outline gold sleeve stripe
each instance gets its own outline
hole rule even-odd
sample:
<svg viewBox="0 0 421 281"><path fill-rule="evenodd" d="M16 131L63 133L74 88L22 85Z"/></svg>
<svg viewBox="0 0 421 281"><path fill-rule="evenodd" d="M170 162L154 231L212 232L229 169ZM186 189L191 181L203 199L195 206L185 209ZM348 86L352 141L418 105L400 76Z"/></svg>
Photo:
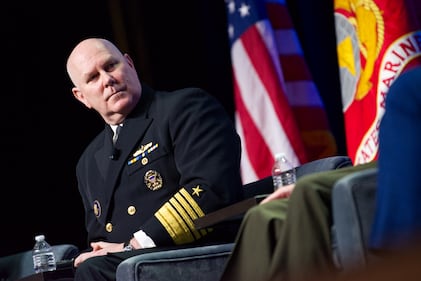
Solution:
<svg viewBox="0 0 421 281"><path fill-rule="evenodd" d="M186 190L185 188L182 188L179 192L182 194L185 199L186 197L186 199L198 215L200 217L204 216L205 215L201 208L200 207L196 202Z"/></svg>
<svg viewBox="0 0 421 281"><path fill-rule="evenodd" d="M169 203L165 203L155 214L155 216L161 223L165 228L172 238L175 244L178 245L193 242L194 238L185 223L175 209Z"/></svg>
<svg viewBox="0 0 421 281"><path fill-rule="evenodd" d="M195 210L196 211L195 213L199 215L197 217L192 215L190 216L194 219L193 220L199 217L203 217L205 214L196 202L190 195L185 188L180 189L180 193L177 193L175 196L179 201L184 202L190 206L192 206L196 207ZM200 233L204 236L214 230L211 228L204 229L204 228L200 230ZM190 203L189 205L185 200L180 198L181 197L180 194L183 194L184 197L187 197L187 199ZM191 209L190 208L186 206L185 208Z"/></svg>
<svg viewBox="0 0 421 281"><path fill-rule="evenodd" d="M174 239L176 235L175 233L170 226L166 218L163 214L164 212L160 210L163 210L165 206L165 205L161 207L159 211L155 213L155 217L157 218L167 231L172 238Z"/></svg>
<svg viewBox="0 0 421 281"><path fill-rule="evenodd" d="M191 231L194 235L196 239L202 238L199 232L195 229L192 218L188 215L186 211L180 204L176 199L172 198L171 197L170 202L174 207L187 225L189 229L185 231ZM190 209L189 205L188 207L187 205L186 207Z"/></svg>
<svg viewBox="0 0 421 281"><path fill-rule="evenodd" d="M196 207L194 210L197 215L198 213L198 216L194 215L190 215L194 221L197 217L201 217L205 215L201 208L198 206L196 202L186 190L185 188L182 188L179 193L175 194L176 199L180 202L182 202L184 208L191 211L190 207ZM213 230L212 228L207 228L207 231L206 229L202 229L201 228L200 233L204 236ZM184 203L185 204L187 205L185 207ZM183 197L180 195L181 193Z"/></svg>
<svg viewBox="0 0 421 281"><path fill-rule="evenodd" d="M190 229L187 223L186 219L188 219L186 215L185 211L182 210L181 207L174 198L171 198L170 200L170 204L168 210L170 212L171 212L174 218L178 223L182 232L188 232L191 230Z"/></svg>
<svg viewBox="0 0 421 281"><path fill-rule="evenodd" d="M185 188L181 188L175 195L156 212L155 216L167 231L174 242L177 245L193 242L212 231L212 228L196 230L193 221L197 218L205 215L203 211L197 203Z"/></svg>
<svg viewBox="0 0 421 281"><path fill-rule="evenodd" d="M178 193L174 195L175 199L180 203L191 218L191 219L195 220L194 219L198 218L197 212L194 211L196 210L193 210L190 204L186 200L183 196L180 195L180 193Z"/></svg>

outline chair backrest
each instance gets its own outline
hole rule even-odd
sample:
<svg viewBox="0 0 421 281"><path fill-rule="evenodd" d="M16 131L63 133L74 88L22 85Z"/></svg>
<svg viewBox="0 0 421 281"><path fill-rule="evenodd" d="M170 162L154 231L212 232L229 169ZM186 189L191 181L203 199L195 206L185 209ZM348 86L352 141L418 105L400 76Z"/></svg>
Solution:
<svg viewBox="0 0 421 281"><path fill-rule="evenodd" d="M352 162L350 158L347 156L333 156L329 157L323 158L306 163L298 167L296 171L297 175L297 179L298 178L305 175L313 173L326 171L331 170L333 170L345 167L352 166Z"/></svg>
<svg viewBox="0 0 421 281"><path fill-rule="evenodd" d="M2 257L0 257L0 281L14 281L21 278L34 274L32 255L32 250L21 252L14 254ZM79 252L79 250L77 246L70 244L60 244L58 245L52 245L53 251L55 254L56 261L59 262L65 260L69 260L75 257Z"/></svg>
<svg viewBox="0 0 421 281"><path fill-rule="evenodd" d="M297 179L304 175L312 173L338 169L343 167L352 166L352 160L347 156L331 156L308 162L304 164L297 167L296 170L297 175ZM272 176L269 176L254 182L244 185L244 197L247 198L262 194L268 194L273 192L273 187Z"/></svg>
<svg viewBox="0 0 421 281"><path fill-rule="evenodd" d="M338 180L333 187L332 194L332 208L333 224L332 235L334 256L338 267L345 271L349 271L366 266L369 258L373 260L376 258L370 256L367 246L375 210L375 197L377 185L377 167L366 170L357 171Z"/></svg>

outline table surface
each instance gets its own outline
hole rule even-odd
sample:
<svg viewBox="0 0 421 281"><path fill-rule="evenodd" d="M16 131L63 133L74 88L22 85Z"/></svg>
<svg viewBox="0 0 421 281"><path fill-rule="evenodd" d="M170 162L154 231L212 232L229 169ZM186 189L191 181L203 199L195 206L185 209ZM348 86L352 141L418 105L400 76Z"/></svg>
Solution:
<svg viewBox="0 0 421 281"><path fill-rule="evenodd" d="M58 268L57 270L33 274L17 280L15 281L40 281L67 280L73 280L74 273L73 268L69 267L65 267L67 268Z"/></svg>
<svg viewBox="0 0 421 281"><path fill-rule="evenodd" d="M210 227L216 224L224 222L231 220L235 220L237 217L241 217L247 210L256 205L261 201L269 195L263 194L261 195L257 195L243 200L226 207L210 213L202 217L198 218L194 220L194 224L197 229L205 228L206 227Z"/></svg>

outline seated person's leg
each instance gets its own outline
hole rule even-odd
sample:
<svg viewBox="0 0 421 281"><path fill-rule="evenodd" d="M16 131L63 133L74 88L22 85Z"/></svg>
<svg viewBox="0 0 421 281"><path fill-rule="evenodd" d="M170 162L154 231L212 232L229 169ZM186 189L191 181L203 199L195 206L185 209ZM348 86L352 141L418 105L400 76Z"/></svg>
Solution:
<svg viewBox="0 0 421 281"><path fill-rule="evenodd" d="M115 255L107 255L105 256L99 256L90 258L86 260L78 266L75 272L75 276L74 281L83 280L83 281L88 280L102 281L116 280L116 272L117 266L121 263L122 259Z"/></svg>
<svg viewBox="0 0 421 281"><path fill-rule="evenodd" d="M342 177L355 171L374 167L376 163L372 163L330 171L312 174L302 177L298 180L290 198L286 199L277 199L254 207L247 212L239 231L234 248L221 279L223 281L269 280L271 276L294 279L303 277L303 275L311 270L322 272L333 269L330 234L331 218L330 210L331 206L331 190L334 183Z"/></svg>
<svg viewBox="0 0 421 281"><path fill-rule="evenodd" d="M85 281L89 280L102 281L116 280L116 273L118 265L124 260L130 257L141 254L161 250L157 248L147 248L145 249L140 249L131 251L110 253L104 256L98 256L87 259L76 268L74 281Z"/></svg>
<svg viewBox="0 0 421 281"><path fill-rule="evenodd" d="M288 203L288 199L278 199L249 209L244 218L238 233L235 246L227 264L221 280L226 281L244 281L267 280L269 273L268 269L271 262L274 250L277 248L278 239L284 223Z"/></svg>
<svg viewBox="0 0 421 281"><path fill-rule="evenodd" d="M278 248L274 250L270 272L275 273L274 276L283 276L284 279L292 280L296 280L317 274L324 272L336 272L333 260L331 234L332 219L331 202L332 187L337 180L351 173L373 167L377 164L373 162L371 163L329 171L311 174L304 176L298 180L289 200L288 208L281 237L279 236Z"/></svg>

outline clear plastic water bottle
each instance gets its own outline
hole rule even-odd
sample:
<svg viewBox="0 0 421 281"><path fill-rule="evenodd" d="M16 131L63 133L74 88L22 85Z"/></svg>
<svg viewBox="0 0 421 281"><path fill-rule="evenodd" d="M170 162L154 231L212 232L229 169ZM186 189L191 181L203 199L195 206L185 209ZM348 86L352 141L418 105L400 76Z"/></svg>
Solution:
<svg viewBox="0 0 421 281"><path fill-rule="evenodd" d="M272 174L274 189L275 190L283 186L291 184L296 182L296 170L294 166L292 164L286 157L285 153L277 153L275 156L275 161L272 170Z"/></svg>
<svg viewBox="0 0 421 281"><path fill-rule="evenodd" d="M33 258L33 262L35 273L38 273L48 271L52 271L56 270L56 262L54 253L52 250L52 248L48 242L46 242L44 235L36 235L35 238L35 244L32 253Z"/></svg>

